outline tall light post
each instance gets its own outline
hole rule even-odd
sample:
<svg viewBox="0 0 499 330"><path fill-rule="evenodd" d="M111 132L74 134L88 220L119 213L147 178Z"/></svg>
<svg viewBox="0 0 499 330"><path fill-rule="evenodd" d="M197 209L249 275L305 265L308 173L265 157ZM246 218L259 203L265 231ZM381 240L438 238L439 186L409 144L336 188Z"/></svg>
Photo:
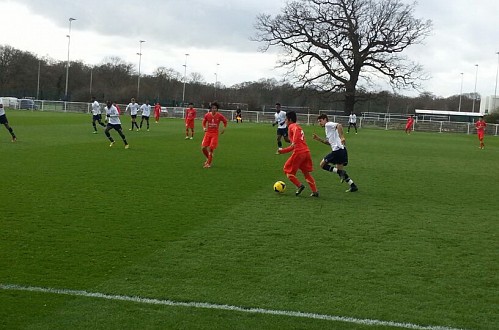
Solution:
<svg viewBox="0 0 499 330"><path fill-rule="evenodd" d="M136 54L139 55L138 75L137 93L137 97L136 95L137 101L139 98L140 86L140 82L141 64L141 57L142 55L141 50L141 46L143 42L146 42L143 40L139 40L139 52Z"/></svg>
<svg viewBox="0 0 499 330"><path fill-rule="evenodd" d="M70 51L71 31L71 22L77 19L73 18L70 17L69 20L69 32L67 36L68 40L68 48L67 59L66 72L65 91L65 99L67 102L68 98L68 78L69 74L70 56Z"/></svg>
<svg viewBox="0 0 499 330"><path fill-rule="evenodd" d="M39 93L40 81L40 74L41 64L41 60L39 60L38 67L37 84L37 89L36 98L38 101L39 97Z"/></svg>
<svg viewBox="0 0 499 330"><path fill-rule="evenodd" d="M475 81L474 94L473 101L472 112L474 112L475 106L475 102L477 97L476 93L477 81L478 65L479 64L475 64L476 70Z"/></svg>
<svg viewBox="0 0 499 330"><path fill-rule="evenodd" d="M462 111L461 110L462 98L463 80L463 73L460 73L461 77L461 85L460 92L459 101L459 105L458 112Z"/></svg>
<svg viewBox="0 0 499 330"><path fill-rule="evenodd" d="M187 61L187 57L190 55L187 53L185 55L185 64L183 65L184 67L183 89L182 100L182 107L184 106L185 100L185 96L186 78Z"/></svg>
<svg viewBox="0 0 499 330"><path fill-rule="evenodd" d="M216 66L216 70L214 74L215 76L215 83L214 87L215 89L214 98L216 101L217 96L217 92L218 78L218 66L221 64L217 63Z"/></svg>
<svg viewBox="0 0 499 330"><path fill-rule="evenodd" d="M495 89L494 94L494 98L493 105L491 111L495 111L496 108L497 94L498 77L499 71L499 52L496 52L496 53L498 56L498 61L496 71Z"/></svg>
<svg viewBox="0 0 499 330"><path fill-rule="evenodd" d="M92 96L92 91L93 75L93 65L90 69L90 79L89 92L91 98Z"/></svg>

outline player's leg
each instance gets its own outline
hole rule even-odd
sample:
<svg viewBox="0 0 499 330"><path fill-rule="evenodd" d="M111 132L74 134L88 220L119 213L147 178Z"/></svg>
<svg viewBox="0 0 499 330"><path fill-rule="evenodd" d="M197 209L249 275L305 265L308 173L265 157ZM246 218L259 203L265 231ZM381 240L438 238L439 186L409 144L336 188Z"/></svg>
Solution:
<svg viewBox="0 0 499 330"><path fill-rule="evenodd" d="M299 168L299 160L295 154L292 154L285 163L283 167L283 170L288 179L297 187L295 194L297 196L301 194L305 187L296 176L296 174Z"/></svg>
<svg viewBox="0 0 499 330"><path fill-rule="evenodd" d="M112 137L109 132L112 128L112 126L108 124L105 129L104 133L111 143L110 142L110 147L112 147L115 142L113 138Z"/></svg>
<svg viewBox="0 0 499 330"><path fill-rule="evenodd" d="M218 145L218 134L214 134L211 139L210 141L209 152L208 160L207 162L209 166L211 166L213 158L214 151L215 151Z"/></svg>
<svg viewBox="0 0 499 330"><path fill-rule="evenodd" d="M98 116L98 123L101 124L99 125L103 127L107 126L102 122L102 116L100 113Z"/></svg>
<svg viewBox="0 0 499 330"><path fill-rule="evenodd" d="M128 149L128 143L124 134L122 130L121 124L114 127L114 128L118 133L122 139L124 143L126 149L127 147Z"/></svg>
<svg viewBox="0 0 499 330"><path fill-rule="evenodd" d="M6 129L7 129L11 136L12 140L12 142L14 142L18 139L17 138L12 128L8 123L9 122L5 122L4 125Z"/></svg>
<svg viewBox="0 0 499 330"><path fill-rule="evenodd" d="M92 125L94 129L94 134L97 133L97 129L96 124L97 119L96 116L92 116Z"/></svg>

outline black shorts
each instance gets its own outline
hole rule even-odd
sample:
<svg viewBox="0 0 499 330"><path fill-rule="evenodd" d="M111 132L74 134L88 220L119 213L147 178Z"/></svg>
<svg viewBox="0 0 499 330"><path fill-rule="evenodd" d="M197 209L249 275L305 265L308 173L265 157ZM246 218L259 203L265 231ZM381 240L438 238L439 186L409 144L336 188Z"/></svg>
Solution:
<svg viewBox="0 0 499 330"><path fill-rule="evenodd" d="M4 124L2 125L8 124L8 121L6 115L4 114L5 115L1 115L0 118L0 124Z"/></svg>
<svg viewBox="0 0 499 330"><path fill-rule="evenodd" d="M133 119L136 119L137 117L137 115L131 115L132 120Z"/></svg>
<svg viewBox="0 0 499 330"><path fill-rule="evenodd" d="M102 114L96 114L98 115L93 115L93 121L101 121L102 116L100 115Z"/></svg>
<svg viewBox="0 0 499 330"><path fill-rule="evenodd" d="M339 164L345 166L348 164L348 154L346 148L342 149L339 149L335 151L333 151L324 157L324 161L328 163L336 165L337 164Z"/></svg>
<svg viewBox="0 0 499 330"><path fill-rule="evenodd" d="M116 129L114 130L118 131L122 130L121 124L112 124L108 123L106 127L108 130L112 129Z"/></svg>
<svg viewBox="0 0 499 330"><path fill-rule="evenodd" d="M286 136L288 136L288 129L287 127L285 128L278 128L277 131L277 135Z"/></svg>

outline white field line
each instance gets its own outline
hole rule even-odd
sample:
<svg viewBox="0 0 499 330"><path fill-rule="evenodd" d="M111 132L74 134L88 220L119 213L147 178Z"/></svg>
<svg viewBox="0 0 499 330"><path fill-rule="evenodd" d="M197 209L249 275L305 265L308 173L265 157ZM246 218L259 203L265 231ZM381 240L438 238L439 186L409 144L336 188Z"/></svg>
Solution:
<svg viewBox="0 0 499 330"><path fill-rule="evenodd" d="M362 319L350 317L291 311L266 309L260 308L248 308L236 306L215 304L199 302L181 302L169 300L163 300L130 296L103 294L103 293L64 289L59 289L17 285L13 284L0 284L0 289L6 290L23 291L38 292L55 294L96 298L111 300L125 301L138 303L179 307L200 308L231 311L249 313L277 315L292 317L297 317L330 321L343 322L371 326L384 326L422 330L463 330L444 326L424 326L415 324L371 319Z"/></svg>

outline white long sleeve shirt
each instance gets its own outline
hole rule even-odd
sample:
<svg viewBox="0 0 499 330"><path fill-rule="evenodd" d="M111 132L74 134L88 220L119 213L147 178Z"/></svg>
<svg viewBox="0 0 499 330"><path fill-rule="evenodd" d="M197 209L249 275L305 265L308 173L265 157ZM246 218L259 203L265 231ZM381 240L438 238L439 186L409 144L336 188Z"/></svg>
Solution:
<svg viewBox="0 0 499 330"><path fill-rule="evenodd" d="M281 111L275 113L275 120L278 124L278 128L283 129L281 128L286 128L287 126L285 122L286 116L286 112L281 110Z"/></svg>
<svg viewBox="0 0 499 330"><path fill-rule="evenodd" d="M129 108L130 110L130 115L137 115L137 112L139 108L139 105L136 103L129 103L126 108L126 110L127 112Z"/></svg>
<svg viewBox="0 0 499 330"><path fill-rule="evenodd" d="M332 151L335 151L340 149L344 149L345 147L342 143L338 131L337 126L338 128L338 123L332 122L327 122L325 125L326 140L327 139L331 147Z"/></svg>
<svg viewBox="0 0 499 330"><path fill-rule="evenodd" d="M92 113L93 115L97 115L101 114L101 110L99 102L98 102L95 100L92 104Z"/></svg>
<svg viewBox="0 0 499 330"><path fill-rule="evenodd" d="M108 108L106 105L106 116L107 114L109 124L116 125L121 123L119 116L119 113L117 109L114 105L110 105L112 106Z"/></svg>
<svg viewBox="0 0 499 330"><path fill-rule="evenodd" d="M140 111L142 112L142 116L144 116L149 117L151 112L151 106L148 104L142 104L140 107Z"/></svg>

